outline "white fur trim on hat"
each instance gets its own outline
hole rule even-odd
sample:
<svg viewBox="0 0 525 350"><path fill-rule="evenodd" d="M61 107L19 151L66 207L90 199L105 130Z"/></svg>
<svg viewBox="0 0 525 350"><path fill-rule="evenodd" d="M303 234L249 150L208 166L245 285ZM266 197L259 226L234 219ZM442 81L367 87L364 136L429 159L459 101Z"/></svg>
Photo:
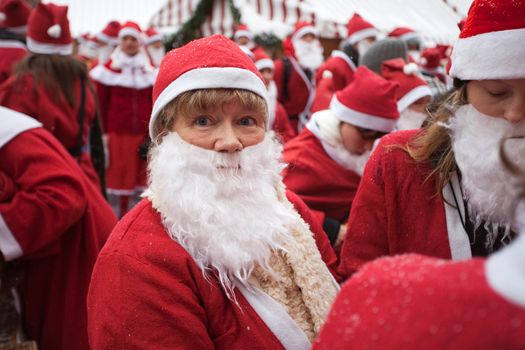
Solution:
<svg viewBox="0 0 525 350"><path fill-rule="evenodd" d="M364 39L371 37L376 37L379 33L379 31L375 28L368 28L356 32L349 36L347 40L351 45L355 44Z"/></svg>
<svg viewBox="0 0 525 350"><path fill-rule="evenodd" d="M293 34L292 39L295 40L302 38L304 35L308 34L312 34L318 37L319 35L319 31L313 26L309 26L311 25L303 27Z"/></svg>
<svg viewBox="0 0 525 350"><path fill-rule="evenodd" d="M329 107L341 121L348 123L355 126L382 132L389 132L393 130L397 122L397 119L388 119L360 112L349 108L340 102L334 94Z"/></svg>
<svg viewBox="0 0 525 350"><path fill-rule="evenodd" d="M422 85L415 88L407 93L397 102L398 110L400 112L404 111L407 108L413 103L417 101L419 99L425 96L432 96L432 93L430 89L427 85Z"/></svg>
<svg viewBox="0 0 525 350"><path fill-rule="evenodd" d="M176 97L184 92L201 89L227 88L236 89L242 89L251 91L264 98L266 102L268 101L267 94L267 89L263 81L254 73L246 69L231 67L210 67L208 68L199 68L188 71L180 76L169 84L160 94L153 105L149 126L150 136L153 139L152 131L155 120L161 110Z"/></svg>
<svg viewBox="0 0 525 350"><path fill-rule="evenodd" d="M118 38L121 39L126 36L131 36L135 38L140 42L142 42L144 41L143 34L135 29L130 27L127 27L123 28L119 31Z"/></svg>
<svg viewBox="0 0 525 350"><path fill-rule="evenodd" d="M111 37L110 37L105 34L101 32L97 34L97 39L107 44L114 45L112 46L117 46L119 42L118 39L119 38Z"/></svg>
<svg viewBox="0 0 525 350"><path fill-rule="evenodd" d="M73 52L73 44L65 44L63 45L57 44L41 43L34 40L27 36L26 44L27 42L27 47L31 52L41 54L48 54L71 55Z"/></svg>
<svg viewBox="0 0 525 350"><path fill-rule="evenodd" d="M159 33L152 36L146 38L145 43L147 45L149 45L153 43L158 41L162 41L163 37L161 33Z"/></svg>
<svg viewBox="0 0 525 350"><path fill-rule="evenodd" d="M450 76L464 80L508 79L521 79L525 78L525 29L513 29L486 33L467 38L459 39L454 46L452 52Z"/></svg>
<svg viewBox="0 0 525 350"><path fill-rule="evenodd" d="M407 41L414 39L420 39L420 35L416 32L409 32L404 34L400 36L399 35L399 40L400 39L406 42Z"/></svg>
<svg viewBox="0 0 525 350"><path fill-rule="evenodd" d="M259 71L263 70L264 69L269 69L273 70L274 68L274 63L271 59L267 58L263 59L262 59L255 62L255 65Z"/></svg>
<svg viewBox="0 0 525 350"><path fill-rule="evenodd" d="M253 40L253 33L247 30L239 30L234 33L234 39L237 39L241 37L246 37L250 39L248 40Z"/></svg>

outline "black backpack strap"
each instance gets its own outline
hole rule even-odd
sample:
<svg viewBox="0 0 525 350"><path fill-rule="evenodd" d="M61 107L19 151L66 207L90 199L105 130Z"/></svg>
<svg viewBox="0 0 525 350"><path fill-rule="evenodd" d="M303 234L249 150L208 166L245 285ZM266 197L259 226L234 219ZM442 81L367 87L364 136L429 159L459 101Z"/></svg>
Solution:
<svg viewBox="0 0 525 350"><path fill-rule="evenodd" d="M282 57L283 65L282 92L283 100L288 100L289 96L288 91L289 80L290 80L292 66L290 61L288 57L284 56Z"/></svg>

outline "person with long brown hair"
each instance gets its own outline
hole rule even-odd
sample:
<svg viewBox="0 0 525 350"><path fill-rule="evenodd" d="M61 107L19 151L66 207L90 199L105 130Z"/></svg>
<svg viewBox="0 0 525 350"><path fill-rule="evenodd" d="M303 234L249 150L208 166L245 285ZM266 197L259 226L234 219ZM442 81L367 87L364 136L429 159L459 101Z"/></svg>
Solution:
<svg viewBox="0 0 525 350"><path fill-rule="evenodd" d="M72 57L72 38L70 32L66 6L40 3L32 12L28 21L27 45L30 52L15 68L15 73L0 88L0 104L30 116L41 122L46 129L52 133L78 162L83 171L93 183L100 187L103 180L103 158L101 144L101 133L98 127L96 100L94 89L90 83L86 65ZM98 146L96 156L93 146ZM95 170L94 161L99 171Z"/></svg>
<svg viewBox="0 0 525 350"><path fill-rule="evenodd" d="M509 173L503 166L497 152L502 139L513 138L514 146L508 151L511 161L521 166L525 164L525 67L522 59L525 53L522 41L525 34L525 1L501 1L477 0L473 4L452 56L451 76L455 78L456 87L436 108L429 123L421 130L399 132L383 138L367 165L349 218L347 235L342 250L339 271L345 277L352 275L363 263L382 256L412 252L455 260L468 259L474 256L486 256L508 244L515 236L516 229L511 220L517 201L514 189L509 184Z"/></svg>

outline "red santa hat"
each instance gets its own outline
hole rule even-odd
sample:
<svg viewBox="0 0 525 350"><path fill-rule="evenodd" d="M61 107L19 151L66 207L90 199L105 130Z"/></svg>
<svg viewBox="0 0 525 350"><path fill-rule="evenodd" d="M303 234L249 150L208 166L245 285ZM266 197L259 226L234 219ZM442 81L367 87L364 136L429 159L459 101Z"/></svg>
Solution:
<svg viewBox="0 0 525 350"><path fill-rule="evenodd" d="M97 34L97 39L102 42L110 45L117 46L118 44L118 34L120 30L121 26L121 24L117 21L110 21L106 26L101 32Z"/></svg>
<svg viewBox="0 0 525 350"><path fill-rule="evenodd" d="M273 70L274 68L274 63L273 61L264 50L259 48L260 49L255 50L254 53L254 59L255 65L259 71L263 70L264 69L269 69Z"/></svg>
<svg viewBox="0 0 525 350"><path fill-rule="evenodd" d="M359 14L355 13L349 21L346 26L348 34L347 35L347 41L352 45L357 43L362 40L366 38L373 37L375 38L379 33L377 29L369 22L363 19Z"/></svg>
<svg viewBox="0 0 525 350"><path fill-rule="evenodd" d="M311 22L303 21L298 21L295 25L294 30L291 36L291 41L297 40L301 38L305 35L308 34L312 34L317 37L319 36L319 32L314 26Z"/></svg>
<svg viewBox="0 0 525 350"><path fill-rule="evenodd" d="M118 33L118 37L121 41L125 36L129 36L133 37L139 41L141 43L145 42L144 41L144 35L139 25L135 22L131 21L126 21L121 27Z"/></svg>
<svg viewBox="0 0 525 350"><path fill-rule="evenodd" d="M382 76L386 79L393 82L397 82L399 86L396 92L398 111L401 112L419 99L426 96L432 96L432 93L427 83L423 79L418 76L418 68L416 64L412 63L406 64L402 58L398 58L383 62L382 67Z"/></svg>
<svg viewBox="0 0 525 350"><path fill-rule="evenodd" d="M154 123L160 111L170 102L182 93L193 90L223 88L248 90L262 97L267 101L267 90L263 79L251 59L231 40L221 35L215 35L193 41L182 47L170 51L163 59L153 90L153 107L150 122L150 135L153 139L152 131Z"/></svg>
<svg viewBox="0 0 525 350"><path fill-rule="evenodd" d="M70 32L69 23L67 15L68 7L57 5L50 3L46 4L40 2L32 12L28 20L27 45L28 49L32 52L42 54L51 54L70 55L73 51L73 40Z"/></svg>
<svg viewBox="0 0 525 350"><path fill-rule="evenodd" d="M31 8L25 1L21 0L4 0L0 2L0 28L5 28L11 32L17 34L25 34L27 29L27 24L29 16L30 16Z"/></svg>
<svg viewBox="0 0 525 350"><path fill-rule="evenodd" d="M435 70L440 67L441 63L441 59L444 58L444 54L443 54L442 50L436 47L437 48L427 48L422 52L421 56L420 65L425 69L431 71Z"/></svg>
<svg viewBox="0 0 525 350"><path fill-rule="evenodd" d="M243 24L240 24L235 27L234 36L233 36L235 41L241 37L246 37L250 40L253 40L253 34L249 29L247 25Z"/></svg>
<svg viewBox="0 0 525 350"><path fill-rule="evenodd" d="M452 77L464 80L507 79L525 79L525 0L475 0L470 8L466 21L452 52L450 73Z"/></svg>
<svg viewBox="0 0 525 350"><path fill-rule="evenodd" d="M346 87L335 94L331 101L330 108L339 120L362 128L384 132L389 132L393 130L399 117L399 113L396 101L396 91L398 84L386 80L382 77L376 74L364 66L359 66L355 73L353 82Z"/></svg>
<svg viewBox="0 0 525 350"><path fill-rule="evenodd" d="M150 45L158 41L162 41L163 37L162 36L155 28L151 27L149 27L145 32L146 38L145 43L146 45Z"/></svg>
<svg viewBox="0 0 525 350"><path fill-rule="evenodd" d="M405 41L405 42L414 39L420 39L420 37L418 33L412 29L407 27L398 27L396 28L390 32L388 36L391 37L399 39Z"/></svg>

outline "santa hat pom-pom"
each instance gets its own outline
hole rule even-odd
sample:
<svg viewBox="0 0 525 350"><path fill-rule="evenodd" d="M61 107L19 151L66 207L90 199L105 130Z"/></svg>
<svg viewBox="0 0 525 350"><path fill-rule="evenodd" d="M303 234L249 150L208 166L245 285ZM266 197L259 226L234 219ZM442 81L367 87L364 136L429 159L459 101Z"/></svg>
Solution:
<svg viewBox="0 0 525 350"><path fill-rule="evenodd" d="M333 77L333 73L332 72L328 70L324 70L322 74L322 78L329 79L331 79Z"/></svg>
<svg viewBox="0 0 525 350"><path fill-rule="evenodd" d="M55 39L60 37L61 33L61 28L59 24L56 24L48 28L47 33L50 37L55 38Z"/></svg>
<svg viewBox="0 0 525 350"><path fill-rule="evenodd" d="M407 63L403 68L403 70L404 74L409 75L413 75L417 73L419 69L417 65L418 64L412 63Z"/></svg>
<svg viewBox="0 0 525 350"><path fill-rule="evenodd" d="M6 13L0 12L0 22L4 22L7 18L8 17L4 14Z"/></svg>

